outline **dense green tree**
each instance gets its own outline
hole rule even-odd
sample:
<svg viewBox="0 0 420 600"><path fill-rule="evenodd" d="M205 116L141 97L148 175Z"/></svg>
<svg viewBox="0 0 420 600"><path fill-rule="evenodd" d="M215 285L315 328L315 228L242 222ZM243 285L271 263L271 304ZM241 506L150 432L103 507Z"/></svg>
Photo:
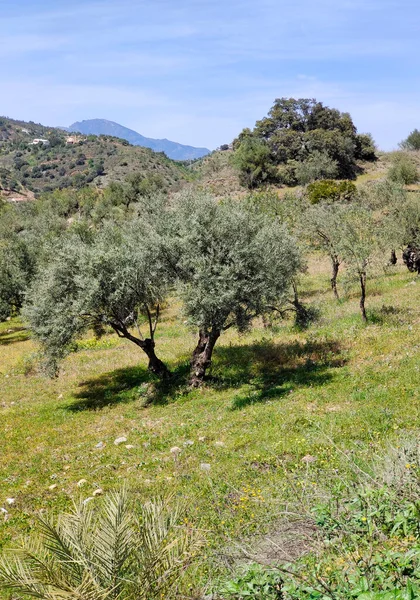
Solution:
<svg viewBox="0 0 420 600"><path fill-rule="evenodd" d="M367 161L371 162L377 160L377 150L376 145L371 134L367 133L368 134L357 134L355 139L356 145L355 152L358 159Z"/></svg>
<svg viewBox="0 0 420 600"><path fill-rule="evenodd" d="M313 99L292 99L282 98L276 100L266 117L257 122L253 130L245 129L234 142L235 155L241 157L241 147L246 157L246 164L253 165L253 152L261 156L261 143L264 148L264 164L287 165L287 169L280 169L280 179L287 184L293 182L292 170L295 169L295 182L323 177L354 178L357 171L356 160L376 160L374 142L369 134L358 134L350 115L328 107ZM306 167L299 168L290 162L304 163ZM258 178L254 178L255 186L261 183ZM244 183L249 187L249 180L244 179ZM237 164L241 169L241 162L238 158ZM318 162L318 169L314 168Z"/></svg>
<svg viewBox="0 0 420 600"><path fill-rule="evenodd" d="M250 189L257 187L261 185L276 181L277 177L277 170L273 163L270 153L270 149L264 141L251 137L246 137L235 152L233 159L233 163L239 170L241 183Z"/></svg>
<svg viewBox="0 0 420 600"><path fill-rule="evenodd" d="M173 233L173 255L179 257L176 267L180 290L185 312L189 320L199 331L198 342L192 356L190 384L198 387L203 381L207 370L211 363L213 349L220 335L229 328L236 327L241 331L249 327L253 319L267 310L268 305L278 304L289 289L292 279L300 265L299 255L295 242L279 221L235 202L217 203L212 197L187 195L180 198L174 210L172 223Z"/></svg>

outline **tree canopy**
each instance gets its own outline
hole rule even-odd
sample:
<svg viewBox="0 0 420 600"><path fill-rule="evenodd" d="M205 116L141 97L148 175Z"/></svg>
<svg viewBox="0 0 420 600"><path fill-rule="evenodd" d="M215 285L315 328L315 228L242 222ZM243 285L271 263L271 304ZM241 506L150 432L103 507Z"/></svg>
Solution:
<svg viewBox="0 0 420 600"><path fill-rule="evenodd" d="M245 330L254 318L266 311L268 305L279 304L288 290L293 276L301 265L296 243L279 220L270 218L259 212L233 201L220 203L210 196L187 195L179 199L174 212L173 226L176 232L173 242L174 252L179 258L178 264L179 288L185 312L191 323L199 329L199 340L193 355L191 378L192 386L201 383L210 364L213 348L222 332L234 326L241 331Z"/></svg>
<svg viewBox="0 0 420 600"><path fill-rule="evenodd" d="M86 230L84 236L72 232L52 247L48 263L40 272L28 294L26 313L35 336L41 343L47 360L46 365L50 373L56 373L59 361L71 350L72 342L85 331L92 328L98 336L110 328L142 349L149 358L149 370L162 376L167 373L166 367L155 354L154 335L159 317L160 305L165 296L170 279L162 255L162 245L159 236L144 221L136 220L122 227L114 224L106 224L97 234ZM144 336L139 325L141 315L146 324L146 332Z"/></svg>
<svg viewBox="0 0 420 600"><path fill-rule="evenodd" d="M350 115L328 107L313 99L280 98L275 101L267 116L257 122L253 130L245 129L234 142L236 154L236 163L242 174L252 169L252 165L257 154L261 173L268 168L273 178L272 165L285 165L289 167L287 174L283 170L277 171L277 180L288 185L295 183L304 183L325 177L354 178L357 170L356 160L376 160L374 141L369 134L358 134ZM255 179L250 183L244 175L243 180L250 187L255 187ZM267 148L263 154L261 147ZM262 179L258 183L263 183L267 179ZM254 147L255 153L251 154Z"/></svg>

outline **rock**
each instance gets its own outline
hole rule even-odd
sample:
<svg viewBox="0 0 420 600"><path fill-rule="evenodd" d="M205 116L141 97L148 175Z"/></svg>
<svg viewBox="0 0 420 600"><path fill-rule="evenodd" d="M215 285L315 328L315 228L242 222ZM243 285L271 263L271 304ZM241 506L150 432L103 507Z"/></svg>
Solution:
<svg viewBox="0 0 420 600"><path fill-rule="evenodd" d="M15 504L15 498L12 498L10 497L6 499L6 503L9 505L11 505Z"/></svg>
<svg viewBox="0 0 420 600"><path fill-rule="evenodd" d="M0 513L4 514L8 514L8 512L4 507L0 507Z"/></svg>
<svg viewBox="0 0 420 600"><path fill-rule="evenodd" d="M124 447L129 450L134 448L134 445L129 444Z"/></svg>
<svg viewBox="0 0 420 600"><path fill-rule="evenodd" d="M205 472L209 472L211 469L211 465L208 463L201 463L200 466L200 470Z"/></svg>
<svg viewBox="0 0 420 600"><path fill-rule="evenodd" d="M183 444L184 447L191 446L195 443L191 440L186 440Z"/></svg>
<svg viewBox="0 0 420 600"><path fill-rule="evenodd" d="M181 448L180 448L176 446L170 449L170 453L176 456L181 452Z"/></svg>
<svg viewBox="0 0 420 600"><path fill-rule="evenodd" d="M70 465L65 465L63 468L64 471L66 471L70 469Z"/></svg>
<svg viewBox="0 0 420 600"><path fill-rule="evenodd" d="M97 449L101 449L105 447L105 443L101 441L99 442L95 445L96 450Z"/></svg>
<svg viewBox="0 0 420 600"><path fill-rule="evenodd" d="M307 464L314 463L316 461L316 457L309 455L305 455L301 460L301 462L303 462Z"/></svg>
<svg viewBox="0 0 420 600"><path fill-rule="evenodd" d="M55 490L57 488L57 484L53 484L51 485L50 485L48 489L51 491Z"/></svg>
<svg viewBox="0 0 420 600"><path fill-rule="evenodd" d="M206 438L205 436L201 436L197 439L201 442L203 442L207 439Z"/></svg>
<svg viewBox="0 0 420 600"><path fill-rule="evenodd" d="M87 482L87 480L86 479L82 479L77 482L77 487L79 487L79 488L84 486Z"/></svg>
<svg viewBox="0 0 420 600"><path fill-rule="evenodd" d="M95 490L92 494L93 497L99 496L103 494L103 490L100 488L99 488Z"/></svg>
<svg viewBox="0 0 420 600"><path fill-rule="evenodd" d="M119 445L127 441L127 438L123 436L122 436L120 437L119 437L114 440L114 444L118 446Z"/></svg>

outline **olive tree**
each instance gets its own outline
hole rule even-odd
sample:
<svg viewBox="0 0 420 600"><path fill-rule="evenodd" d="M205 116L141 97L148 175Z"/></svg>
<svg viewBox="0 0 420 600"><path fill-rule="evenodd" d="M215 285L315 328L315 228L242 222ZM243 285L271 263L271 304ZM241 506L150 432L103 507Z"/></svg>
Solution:
<svg viewBox="0 0 420 600"><path fill-rule="evenodd" d="M339 295L337 287L337 279L340 266L343 262L341 233L342 219L343 215L346 210L346 206L339 202L331 204L320 204L314 205L308 208L303 215L301 223L302 235L307 241L309 245L312 249L319 250L327 255L331 263L331 288L337 300L339 299Z"/></svg>
<svg viewBox="0 0 420 600"><path fill-rule="evenodd" d="M17 208L13 206L5 206L1 213L0 222L0 322L21 309L24 299L24 295L33 275L40 244L39 240L33 245L24 229L17 213Z"/></svg>
<svg viewBox="0 0 420 600"><path fill-rule="evenodd" d="M343 257L349 275L357 280L360 286L360 309L363 321L368 322L365 305L367 290L367 279L369 270L376 263L375 259L382 257L384 250L383 239L380 233L381 229L381 223L376 221L373 212L358 204L348 205L341 215L339 226L339 242L337 246L339 254Z"/></svg>
<svg viewBox="0 0 420 600"><path fill-rule="evenodd" d="M212 197L187 195L180 198L174 208L172 217L173 237L173 254L179 257L176 265L180 291L186 313L191 323L198 328L198 341L192 356L191 365L190 384L195 387L201 385L211 361L214 347L221 334L233 326L242 331L249 327L253 319L266 311L268 306L277 303L287 293L293 277L300 265L299 255L295 242L280 222L246 206L234 201L218 203Z"/></svg>
<svg viewBox="0 0 420 600"><path fill-rule="evenodd" d="M167 376L168 370L155 353L155 333L158 322L161 302L165 297L170 280L162 252L163 245L161 237L144 221L136 220L127 225L106 224L97 234L87 228L84 234L70 233L52 248L49 261L39 273L28 295L26 313L35 337L41 344L46 357L46 365L51 374L56 373L59 361L69 352L75 339L89 329L101 336L109 327L119 336L132 342L144 351L149 360L148 370L160 376ZM140 324L140 316L146 323L147 333L143 334Z"/></svg>

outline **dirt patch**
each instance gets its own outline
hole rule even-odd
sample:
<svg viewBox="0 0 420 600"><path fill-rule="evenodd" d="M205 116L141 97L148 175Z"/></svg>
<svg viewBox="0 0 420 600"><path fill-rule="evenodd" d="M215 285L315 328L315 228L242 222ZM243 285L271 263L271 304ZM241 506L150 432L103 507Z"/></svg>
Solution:
<svg viewBox="0 0 420 600"><path fill-rule="evenodd" d="M278 523L271 532L262 538L254 547L253 560L261 564L272 565L281 562L290 562L296 560L300 557L313 549L316 541L316 536L318 529L314 521L310 519L304 519L296 521L283 521Z"/></svg>

